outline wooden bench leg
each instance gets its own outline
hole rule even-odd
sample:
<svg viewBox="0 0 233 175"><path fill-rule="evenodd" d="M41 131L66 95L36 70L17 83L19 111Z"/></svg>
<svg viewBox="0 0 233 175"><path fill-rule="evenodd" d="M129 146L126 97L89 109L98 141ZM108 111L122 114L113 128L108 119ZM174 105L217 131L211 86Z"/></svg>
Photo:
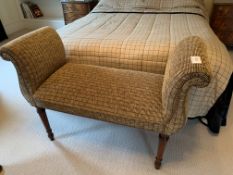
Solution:
<svg viewBox="0 0 233 175"><path fill-rule="evenodd" d="M52 142L54 139L54 135L50 126L46 113L44 108L37 108L37 112L39 115L48 134L48 136Z"/></svg>
<svg viewBox="0 0 233 175"><path fill-rule="evenodd" d="M163 155L165 150L166 145L169 139L169 136L163 134L159 134L159 143L157 151L157 155L156 156L155 162L154 164L156 169L160 169L162 160L163 159Z"/></svg>

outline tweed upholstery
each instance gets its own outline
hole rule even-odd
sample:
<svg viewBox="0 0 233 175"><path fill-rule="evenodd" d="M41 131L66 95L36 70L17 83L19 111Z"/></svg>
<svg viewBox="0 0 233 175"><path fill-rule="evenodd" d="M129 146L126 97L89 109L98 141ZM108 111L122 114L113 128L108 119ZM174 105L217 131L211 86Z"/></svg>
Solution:
<svg viewBox="0 0 233 175"><path fill-rule="evenodd" d="M1 47L0 53L4 59L12 61L16 68L18 74L20 85L21 90L24 96L28 101L31 105L35 106L34 100L32 96L38 87L53 73L60 67L65 63L65 56L64 47L62 43L60 38L54 30L48 27L45 27L25 35Z"/></svg>
<svg viewBox="0 0 233 175"><path fill-rule="evenodd" d="M78 115L116 123L133 127L146 129L170 135L176 132L185 124L186 118L184 114L184 104L188 89L192 86L202 87L207 86L210 80L209 70L205 43L198 37L192 37L184 39L177 47L174 52L170 57L166 69L165 75L151 73L140 71L127 70L90 65L71 63L65 63L64 49L61 40L53 29L46 27L29 34L14 41L1 48L1 53L6 59L10 59L16 67L20 81L20 85L25 98L33 105L40 108L46 108ZM191 64L190 55L201 56L202 64ZM29 45L33 46L30 49Z"/></svg>
<svg viewBox="0 0 233 175"><path fill-rule="evenodd" d="M185 102L188 90L193 86L200 88L207 86L210 82L210 73L206 46L200 37L193 36L195 37L189 37L181 41L178 45L173 54L169 57L165 73L162 91L162 97L163 101L162 101L164 112L164 117L167 124L164 132L173 132L183 126L186 120L185 109ZM199 56L202 63L193 63L191 59L194 56Z"/></svg>
<svg viewBox="0 0 233 175"><path fill-rule="evenodd" d="M161 131L161 123L163 122L161 93L162 88L163 76L150 73L135 71L125 70L83 65L68 63L57 71L48 79L43 83L34 95L34 98L38 107L47 108L93 118L129 126L157 131Z"/></svg>

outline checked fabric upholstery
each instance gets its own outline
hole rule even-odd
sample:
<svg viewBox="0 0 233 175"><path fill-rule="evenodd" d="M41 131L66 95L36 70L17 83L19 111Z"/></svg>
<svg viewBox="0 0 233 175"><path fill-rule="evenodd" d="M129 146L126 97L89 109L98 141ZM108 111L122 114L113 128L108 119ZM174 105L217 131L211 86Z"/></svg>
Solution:
<svg viewBox="0 0 233 175"><path fill-rule="evenodd" d="M24 96L30 104L36 107L50 109L116 123L133 127L146 129L158 132L163 134L170 135L176 132L185 125L186 119L184 113L186 96L189 89L193 86L200 88L207 86L210 81L210 74L206 47L203 41L198 37L189 37L180 42L169 58L164 75L139 71L127 70L82 64L70 63L65 63L65 54L63 45L55 30L46 27L28 34L2 47L0 50L1 55L7 60L12 61L16 68L19 77L21 90ZM193 64L191 61L191 56L200 56L202 64Z"/></svg>

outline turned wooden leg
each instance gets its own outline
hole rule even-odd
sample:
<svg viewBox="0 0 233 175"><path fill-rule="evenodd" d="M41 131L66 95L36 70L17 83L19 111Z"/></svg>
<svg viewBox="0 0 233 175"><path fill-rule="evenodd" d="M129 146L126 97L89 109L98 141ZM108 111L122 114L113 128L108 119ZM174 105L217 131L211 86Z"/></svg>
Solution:
<svg viewBox="0 0 233 175"><path fill-rule="evenodd" d="M48 136L52 142L54 139L54 135L51 129L47 116L44 108L37 108L37 112L39 115L48 134Z"/></svg>
<svg viewBox="0 0 233 175"><path fill-rule="evenodd" d="M165 150L166 145L169 139L169 136L163 134L159 134L159 143L157 151L157 155L156 156L155 162L154 164L156 169L160 169L162 160L163 159L163 155Z"/></svg>

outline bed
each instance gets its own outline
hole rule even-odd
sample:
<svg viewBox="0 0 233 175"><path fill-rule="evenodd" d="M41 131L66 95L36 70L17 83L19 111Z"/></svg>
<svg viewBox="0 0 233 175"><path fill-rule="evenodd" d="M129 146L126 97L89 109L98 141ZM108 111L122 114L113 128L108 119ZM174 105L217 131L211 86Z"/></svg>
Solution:
<svg viewBox="0 0 233 175"><path fill-rule="evenodd" d="M180 41L189 36L198 36L204 40L208 47L208 56L212 77L211 81L208 87L204 88L192 88L189 92L186 101L185 115L188 117L205 116L216 101L223 92L227 85L233 70L233 64L228 52L224 45L218 39L210 27L208 21L208 17L203 0L101 0L90 14L58 30L64 44L68 61L83 64L88 64L123 69L130 69L140 71L150 72L163 75L169 55L173 53L175 47Z"/></svg>

